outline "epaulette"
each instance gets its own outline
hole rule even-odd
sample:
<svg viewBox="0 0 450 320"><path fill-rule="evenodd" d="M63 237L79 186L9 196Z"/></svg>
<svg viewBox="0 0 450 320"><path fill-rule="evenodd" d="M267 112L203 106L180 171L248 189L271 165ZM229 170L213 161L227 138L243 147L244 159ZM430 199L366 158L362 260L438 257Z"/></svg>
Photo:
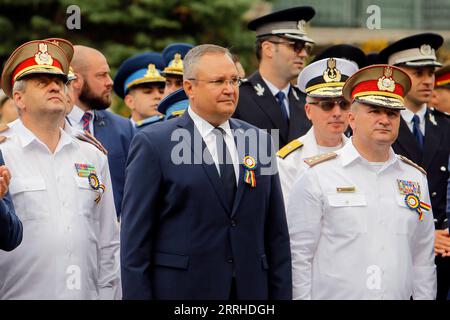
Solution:
<svg viewBox="0 0 450 320"><path fill-rule="evenodd" d="M187 110L185 109L181 109L183 110L178 110L174 111L171 113L171 117L177 117L182 115Z"/></svg>
<svg viewBox="0 0 450 320"><path fill-rule="evenodd" d="M136 128L140 128L145 126L149 124L155 123L163 120L164 119L164 115L155 115L140 121L136 122Z"/></svg>
<svg viewBox="0 0 450 320"><path fill-rule="evenodd" d="M282 159L286 158L289 154L301 147L303 146L303 143L297 139L294 140L290 142L278 151L276 155L280 158Z"/></svg>
<svg viewBox="0 0 450 320"><path fill-rule="evenodd" d="M2 143L7 140L7 137L5 136L0 136L0 143Z"/></svg>
<svg viewBox="0 0 450 320"><path fill-rule="evenodd" d="M311 167L312 167L320 163L327 161L336 157L337 157L337 154L333 152L329 152L331 153L327 153L318 155L308 158L304 159L304 162L310 166Z"/></svg>
<svg viewBox="0 0 450 320"><path fill-rule="evenodd" d="M415 163L411 160L401 155L398 155L399 159L406 163L414 167L424 174L426 175L427 174L426 170L421 167Z"/></svg>
<svg viewBox="0 0 450 320"><path fill-rule="evenodd" d="M101 142L96 139L92 134L86 131L82 132L76 132L78 133L74 136L77 138L82 141L88 142L96 147L107 156L108 152L101 143Z"/></svg>
<svg viewBox="0 0 450 320"><path fill-rule="evenodd" d="M6 124L0 124L0 133L4 132L10 129L10 127Z"/></svg>

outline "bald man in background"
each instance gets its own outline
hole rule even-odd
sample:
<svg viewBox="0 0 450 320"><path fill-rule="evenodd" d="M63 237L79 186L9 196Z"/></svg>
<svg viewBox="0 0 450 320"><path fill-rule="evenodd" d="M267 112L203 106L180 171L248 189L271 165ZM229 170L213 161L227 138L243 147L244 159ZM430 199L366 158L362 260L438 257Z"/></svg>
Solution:
<svg viewBox="0 0 450 320"><path fill-rule="evenodd" d="M115 205L118 219L120 216L121 206L124 187L126 160L131 140L134 134L135 130L129 120L106 110L111 105L111 98L113 82L110 76L110 68L104 55L96 49L79 45L75 45L74 56L71 64L76 78L71 83L73 92L74 104L73 110L68 115L68 121L74 128L91 133L101 142L108 152L108 160L111 174Z"/></svg>

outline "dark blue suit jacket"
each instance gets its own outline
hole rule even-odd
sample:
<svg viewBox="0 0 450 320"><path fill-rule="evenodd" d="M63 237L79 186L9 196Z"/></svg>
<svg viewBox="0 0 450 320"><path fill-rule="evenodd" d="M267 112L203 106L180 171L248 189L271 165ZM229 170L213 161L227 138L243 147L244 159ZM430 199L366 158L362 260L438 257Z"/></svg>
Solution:
<svg viewBox="0 0 450 320"><path fill-rule="evenodd" d="M127 164L125 190L122 214L121 237L121 258L123 299L229 299L233 273L236 279L237 299L292 299L290 243L283 201L278 174L262 175L261 170L264 166L260 161L258 150L238 152L240 159L249 154L258 160L255 189L244 183L244 170L240 165L240 175L234 203L232 208L227 204L223 195L224 191L214 162L200 161L205 145L187 111L183 116L147 127L137 133L132 143ZM230 127L244 133L247 128L259 132L271 149L271 139L266 133L240 120L230 118ZM173 160L175 155L181 155L195 164L176 164ZM275 164L274 151L261 150L262 154L268 154L269 165ZM194 134L200 139L200 148L196 148L191 140ZM182 139L175 137L179 132L183 135ZM206 149L206 156L212 159Z"/></svg>
<svg viewBox="0 0 450 320"><path fill-rule="evenodd" d="M21 243L22 239L22 234L23 230L22 223L16 215L9 191L4 198L0 200L0 250L10 251L17 247ZM0 166L4 165L4 161L1 151L0 154Z"/></svg>
<svg viewBox="0 0 450 320"><path fill-rule="evenodd" d="M120 216L123 194L124 190L126 161L131 141L135 133L135 129L130 120L105 110L100 111L96 110L94 120L94 135L108 151L108 160L112 183L115 204L118 218Z"/></svg>

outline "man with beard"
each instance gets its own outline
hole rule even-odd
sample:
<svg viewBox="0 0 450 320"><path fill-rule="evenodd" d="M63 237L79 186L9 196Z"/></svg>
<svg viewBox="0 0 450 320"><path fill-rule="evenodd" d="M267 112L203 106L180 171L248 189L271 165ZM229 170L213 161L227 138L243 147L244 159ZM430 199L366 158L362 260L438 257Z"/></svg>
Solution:
<svg viewBox="0 0 450 320"><path fill-rule="evenodd" d="M110 70L106 59L102 53L93 48L77 45L75 49L72 65L76 78L72 83L74 99L74 109L68 114L68 119L71 125L80 130L87 131L100 141L108 152L108 159L112 180L114 196L114 200L118 217L120 217L121 206L124 188L126 160L131 140L135 131L134 127L129 120L106 110L111 104L111 97L113 82L109 74Z"/></svg>
<svg viewBox="0 0 450 320"><path fill-rule="evenodd" d="M278 135L274 136L274 141L278 147L282 147L294 139L305 134L311 126L311 122L306 117L304 108L305 100L305 95L289 83L297 77L304 66L305 60L311 52L314 41L307 36L303 25L315 15L315 11L312 7L306 6L304 7L296 7L275 12L256 19L249 23L248 28L256 31L256 55L260 63L259 70L250 76L248 80L241 82L239 102L233 117L243 120L259 128L269 130L272 135L278 129Z"/></svg>
<svg viewBox="0 0 450 320"><path fill-rule="evenodd" d="M405 105L406 109L401 111L401 117L399 135L393 146L395 152L407 157L424 168L427 172L428 183L435 222L435 248L438 286L437 293L437 300L445 300L450 287L450 236L448 230L448 221L446 217L446 188L449 175L447 167L450 150L450 123L444 114L428 108L435 81L435 68L442 65L437 61L435 52L443 43L443 38L439 34L429 33L423 33L404 38L390 45L379 53L380 59L385 63L399 67L411 77L412 83L411 90L405 98Z"/></svg>
<svg viewBox="0 0 450 320"><path fill-rule="evenodd" d="M140 129L148 125L156 123L164 119L164 115L158 111L158 105L162 98L164 93L165 81L166 79L160 75L160 71L163 66L160 53L150 52L137 55L129 58L122 63L117 72L114 81L114 90L117 95L122 98L127 106L131 111L131 115L130 120L135 127Z"/></svg>

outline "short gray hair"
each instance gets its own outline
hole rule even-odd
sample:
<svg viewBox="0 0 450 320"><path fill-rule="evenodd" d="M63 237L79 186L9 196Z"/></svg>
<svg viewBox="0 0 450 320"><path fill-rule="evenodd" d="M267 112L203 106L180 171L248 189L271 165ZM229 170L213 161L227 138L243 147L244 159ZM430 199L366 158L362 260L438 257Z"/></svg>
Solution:
<svg viewBox="0 0 450 320"><path fill-rule="evenodd" d="M22 79L20 80L15 81L13 86L12 93L13 95L16 91L23 92L25 90L26 86L26 81Z"/></svg>
<svg viewBox="0 0 450 320"><path fill-rule="evenodd" d="M211 44L204 44L195 47L188 51L188 52L184 58L183 63L183 80L187 80L190 79L195 78L195 70L198 62L201 57L207 54L221 54L229 56L231 60L233 59L232 55L229 50L223 47L217 45Z"/></svg>

